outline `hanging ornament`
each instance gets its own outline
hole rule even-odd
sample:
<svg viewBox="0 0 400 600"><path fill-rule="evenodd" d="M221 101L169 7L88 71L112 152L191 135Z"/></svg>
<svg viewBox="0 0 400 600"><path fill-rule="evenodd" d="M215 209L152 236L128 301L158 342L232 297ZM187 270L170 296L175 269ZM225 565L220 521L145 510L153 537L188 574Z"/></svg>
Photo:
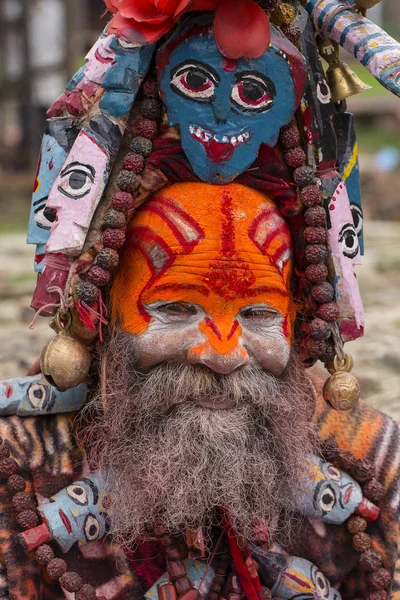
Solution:
<svg viewBox="0 0 400 600"><path fill-rule="evenodd" d="M49 383L60 391L65 391L77 386L87 380L91 360L90 355L86 347L79 341L73 337L70 332L71 322L71 315L67 312L67 322L63 323L58 312L51 326L57 332L57 336L46 345L42 352L40 360L41 369L44 376Z"/></svg>
<svg viewBox="0 0 400 600"><path fill-rule="evenodd" d="M351 356L346 354L341 361L336 354L332 364L327 367L332 376L325 382L323 389L323 394L325 401L329 403L335 410L344 411L351 410L358 402L360 395L360 386L355 376L350 373L354 365L354 362Z"/></svg>
<svg viewBox="0 0 400 600"><path fill-rule="evenodd" d="M326 73L326 77L331 93L333 102L339 102L351 96L355 95L372 88L363 82L352 70L348 65L339 59L339 45L333 41L326 41L319 38L318 43L319 51L322 57L329 65Z"/></svg>

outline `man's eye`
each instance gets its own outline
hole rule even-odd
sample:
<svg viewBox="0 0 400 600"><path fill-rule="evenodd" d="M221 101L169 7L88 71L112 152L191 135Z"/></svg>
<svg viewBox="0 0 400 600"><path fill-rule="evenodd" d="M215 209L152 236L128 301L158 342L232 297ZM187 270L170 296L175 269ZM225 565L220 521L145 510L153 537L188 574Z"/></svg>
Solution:
<svg viewBox="0 0 400 600"><path fill-rule="evenodd" d="M181 303L169 303L159 307L158 310L163 313L170 316L189 316L194 315L198 312L195 307L189 304Z"/></svg>
<svg viewBox="0 0 400 600"><path fill-rule="evenodd" d="M238 78L237 83L234 85L231 96L233 104L237 106L240 110L245 112L260 113L269 110L273 105L276 92L274 84L269 79L258 73L242 73Z"/></svg>
<svg viewBox="0 0 400 600"><path fill-rule="evenodd" d="M76 163L71 165L63 170L60 175L60 183L58 186L58 190L67 197L74 199L79 199L90 193L94 180L94 169L88 165L78 164Z"/></svg>
<svg viewBox="0 0 400 600"><path fill-rule="evenodd" d="M194 61L191 63L187 63L178 67L172 75L171 80L171 89L180 95L197 102L210 102L214 97L215 89L217 82L217 76L209 70L206 65L199 64Z"/></svg>
<svg viewBox="0 0 400 600"><path fill-rule="evenodd" d="M268 319L274 317L277 313L271 309L265 308L259 307L261 308L250 308L243 310L240 314L242 318L247 319Z"/></svg>

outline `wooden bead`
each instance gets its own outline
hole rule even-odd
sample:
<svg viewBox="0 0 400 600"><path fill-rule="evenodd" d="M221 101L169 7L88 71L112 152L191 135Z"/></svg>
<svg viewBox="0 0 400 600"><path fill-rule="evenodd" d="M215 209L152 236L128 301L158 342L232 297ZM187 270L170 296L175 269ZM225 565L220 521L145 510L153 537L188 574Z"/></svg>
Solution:
<svg viewBox="0 0 400 600"><path fill-rule="evenodd" d="M312 206L305 211L304 216L306 224L313 227L321 226L324 227L326 223L326 213L324 208L320 206Z"/></svg>
<svg viewBox="0 0 400 600"><path fill-rule="evenodd" d="M345 451L341 452L338 458L338 463L340 468L348 473L352 473L356 462L356 460L352 453Z"/></svg>
<svg viewBox="0 0 400 600"><path fill-rule="evenodd" d="M308 262L312 264L317 264L325 262L328 256L328 251L325 245L321 244L316 244L314 245L310 245L306 246L305 251L305 257Z"/></svg>
<svg viewBox="0 0 400 600"><path fill-rule="evenodd" d="M306 268L305 275L307 280L311 283L316 284L320 284L327 280L328 276L328 270L327 266L323 263L319 263L317 264L311 264Z"/></svg>
<svg viewBox="0 0 400 600"><path fill-rule="evenodd" d="M369 574L367 580L370 587L375 591L384 590L388 588L391 583L392 578L390 572L382 567Z"/></svg>
<svg viewBox="0 0 400 600"><path fill-rule="evenodd" d="M318 185L306 185L301 191L300 196L301 200L305 206L309 208L321 204L322 200L322 194L320 189Z"/></svg>
<svg viewBox="0 0 400 600"><path fill-rule="evenodd" d="M285 161L288 166L295 169L303 166L306 160L306 155L303 149L299 146L286 152L284 156Z"/></svg>
<svg viewBox="0 0 400 600"><path fill-rule="evenodd" d="M67 563L63 559L57 558L53 558L47 565L47 573L51 579L56 580L62 577L67 571Z"/></svg>
<svg viewBox="0 0 400 600"><path fill-rule="evenodd" d="M119 191L114 194L112 198L112 205L114 209L128 211L133 208L135 203L132 195L128 192Z"/></svg>
<svg viewBox="0 0 400 600"><path fill-rule="evenodd" d="M303 166L296 169L293 174L294 183L298 186L302 187L313 184L315 180L315 170L308 166Z"/></svg>
<svg viewBox="0 0 400 600"><path fill-rule="evenodd" d="M382 500L385 494L384 486L379 482L375 479L371 479L371 480L364 484L363 489L364 496L369 500L374 503L378 502Z"/></svg>
<svg viewBox="0 0 400 600"><path fill-rule="evenodd" d="M38 526L40 521L37 513L33 510L25 510L20 512L17 518L17 521L20 527L24 529L31 529Z"/></svg>
<svg viewBox="0 0 400 600"><path fill-rule="evenodd" d="M159 586L158 591L158 599L161 600L176 600L177 598L177 594L174 585L170 583L166 583Z"/></svg>
<svg viewBox="0 0 400 600"><path fill-rule="evenodd" d="M155 120L160 118L161 116L163 106L161 101L157 98L147 98L142 101L140 108L140 112L144 118L149 119Z"/></svg>
<svg viewBox="0 0 400 600"><path fill-rule="evenodd" d="M181 560L177 560L175 561L168 561L167 564L167 570L171 581L174 581L181 578L186 576L186 569L184 564Z"/></svg>
<svg viewBox="0 0 400 600"><path fill-rule="evenodd" d="M304 239L308 244L325 243L326 241L326 231L324 227L316 226L309 226L304 231ZM319 207L314 207L317 208Z"/></svg>
<svg viewBox="0 0 400 600"><path fill-rule="evenodd" d="M0 459L0 477L9 478L13 475L16 474L19 469L18 465L14 459L10 457L7 457Z"/></svg>
<svg viewBox="0 0 400 600"><path fill-rule="evenodd" d="M360 483L368 481L374 478L375 474L375 467L372 461L366 458L362 458L357 460L354 465L352 472L353 477Z"/></svg>
<svg viewBox="0 0 400 600"><path fill-rule="evenodd" d="M26 480L21 476L17 474L15 474L10 477L7 482L7 485L9 489L12 493L21 492L25 491L26 485Z"/></svg>
<svg viewBox="0 0 400 600"><path fill-rule="evenodd" d="M211 591L217 593L221 592L222 586L214 582L211 586Z"/></svg>
<svg viewBox="0 0 400 600"><path fill-rule="evenodd" d="M387 592L383 590L379 591L375 591L370 593L365 596L365 600L388 600L389 596Z"/></svg>
<svg viewBox="0 0 400 600"><path fill-rule="evenodd" d="M382 558L381 554L377 551L372 549L369 549L361 555L360 560L360 565L363 570L367 572L372 572L379 568L382 564Z"/></svg>
<svg viewBox="0 0 400 600"><path fill-rule="evenodd" d="M104 218L104 222L105 226L110 228L117 229L124 227L126 224L126 218L125 213L119 210L114 209L110 209L106 214Z"/></svg>
<svg viewBox="0 0 400 600"><path fill-rule="evenodd" d="M179 596L179 600L200 600L201 596L198 590L193 587L191 587L191 588L181 595Z"/></svg>
<svg viewBox="0 0 400 600"><path fill-rule="evenodd" d="M330 303L323 304L319 307L317 311L316 316L328 322L334 322L339 318L340 312L338 306L333 302L328 302ZM308 248L313 248L316 246L308 246Z"/></svg>
<svg viewBox="0 0 400 600"><path fill-rule="evenodd" d="M111 248L117 250L124 244L125 240L125 229L116 230L118 229L108 229L103 232L103 242L106 247Z"/></svg>
<svg viewBox="0 0 400 600"><path fill-rule="evenodd" d="M168 560L172 561L177 560L182 560L186 558L187 558L188 552L186 545L181 544L181 545L168 548L167 557L168 555Z"/></svg>
<svg viewBox="0 0 400 600"><path fill-rule="evenodd" d="M89 305L95 304L99 298L99 289L93 284L89 282L80 282L76 288L76 295L79 300Z"/></svg>
<svg viewBox="0 0 400 600"><path fill-rule="evenodd" d="M279 140L285 151L286 150L290 150L296 148L300 143L300 137L298 129L295 127L291 127L281 131Z"/></svg>
<svg viewBox="0 0 400 600"><path fill-rule="evenodd" d="M190 580L186 577L183 577L179 579L174 583L176 591L179 597L183 594L185 593L192 588L192 585Z"/></svg>
<svg viewBox="0 0 400 600"><path fill-rule="evenodd" d="M119 174L117 178L116 183L120 190L132 194L139 188L140 182L136 174L130 171L122 170Z"/></svg>
<svg viewBox="0 0 400 600"><path fill-rule="evenodd" d="M144 169L145 163L144 157L140 153L131 152L126 155L123 160L123 169L138 174Z"/></svg>
<svg viewBox="0 0 400 600"><path fill-rule="evenodd" d="M311 338L306 341L306 348L310 356L317 358L321 357L325 354L327 350L327 345L325 340Z"/></svg>
<svg viewBox="0 0 400 600"><path fill-rule="evenodd" d="M47 565L50 561L54 559L54 553L51 547L47 544L44 544L38 548L35 553L35 559L38 564L42 566L43 566Z"/></svg>
<svg viewBox="0 0 400 600"><path fill-rule="evenodd" d="M26 510L35 510L36 507L35 502L31 495L24 492L19 492L14 495L12 499L12 503L15 509L19 512Z"/></svg>
<svg viewBox="0 0 400 600"><path fill-rule="evenodd" d="M158 126L156 121L149 119L143 119L138 121L136 125L136 131L137 135L143 137L147 139L153 140L157 136L158 130Z"/></svg>
<svg viewBox="0 0 400 600"><path fill-rule="evenodd" d="M60 581L61 587L68 592L73 593L77 592L81 589L83 585L83 581L81 577L78 573L73 571L67 572L61 576Z"/></svg>
<svg viewBox="0 0 400 600"><path fill-rule="evenodd" d="M371 547L371 539L369 535L365 533L361 532L354 535L352 541L353 548L358 552L362 553L370 549Z"/></svg>
<svg viewBox="0 0 400 600"><path fill-rule="evenodd" d="M334 288L329 282L325 282L318 285L313 286L311 292L312 297L316 302L320 304L324 304L332 301L334 297Z"/></svg>
<svg viewBox="0 0 400 600"><path fill-rule="evenodd" d="M348 531L353 535L357 533L365 532L367 528L367 520L362 517L355 515L356 516L352 516L347 520L346 525Z"/></svg>
<svg viewBox="0 0 400 600"><path fill-rule="evenodd" d="M97 600L96 593L95 589L90 585L86 584L84 584L80 590L75 594L75 600Z"/></svg>
<svg viewBox="0 0 400 600"><path fill-rule="evenodd" d="M97 265L93 265L90 269L87 276L89 281L94 285L98 287L104 287L109 283L111 275L108 271Z"/></svg>
<svg viewBox="0 0 400 600"><path fill-rule="evenodd" d="M8 446L4 444L3 443L0 447L0 459L3 458L9 458L10 456L10 450Z"/></svg>
<svg viewBox="0 0 400 600"><path fill-rule="evenodd" d="M132 141L130 147L131 151L141 155L145 158L149 156L152 152L153 146L152 141L143 137L135 137Z"/></svg>
<svg viewBox="0 0 400 600"><path fill-rule="evenodd" d="M158 98L159 96L159 91L157 81L155 78L151 78L149 77L144 81L142 89L145 96L151 98Z"/></svg>
<svg viewBox="0 0 400 600"><path fill-rule="evenodd" d="M321 319L317 318L312 320L309 325L309 329L310 335L314 338L318 340L328 340L331 336L331 328L329 324ZM326 459L329 460L334 460L332 459Z"/></svg>

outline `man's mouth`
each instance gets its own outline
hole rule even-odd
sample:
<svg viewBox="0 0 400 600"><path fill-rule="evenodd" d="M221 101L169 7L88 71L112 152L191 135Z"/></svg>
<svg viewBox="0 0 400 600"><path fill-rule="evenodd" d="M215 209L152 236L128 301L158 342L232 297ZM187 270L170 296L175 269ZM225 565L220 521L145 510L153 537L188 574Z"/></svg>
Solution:
<svg viewBox="0 0 400 600"><path fill-rule="evenodd" d="M208 157L214 162L220 163L230 159L235 149L242 144L249 142L251 135L249 131L245 130L236 136L231 136L219 134L215 134L197 125L189 124L189 131L192 137L204 146Z"/></svg>

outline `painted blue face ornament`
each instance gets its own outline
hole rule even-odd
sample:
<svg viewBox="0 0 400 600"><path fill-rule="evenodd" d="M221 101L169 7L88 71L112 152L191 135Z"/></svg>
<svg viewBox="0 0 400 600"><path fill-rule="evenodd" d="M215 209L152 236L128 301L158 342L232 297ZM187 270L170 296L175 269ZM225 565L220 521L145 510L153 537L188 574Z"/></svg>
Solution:
<svg viewBox="0 0 400 600"><path fill-rule="evenodd" d="M290 122L299 104L305 78L303 58L290 43L276 32L272 32L271 43L266 52L259 58L234 60L226 59L218 49L213 35L209 17L192 17L160 50L157 57L160 87L167 110L170 126L179 125L182 147L196 175L205 182L217 184L229 183L242 173L256 160L261 143L271 146L277 144L280 128Z"/></svg>

